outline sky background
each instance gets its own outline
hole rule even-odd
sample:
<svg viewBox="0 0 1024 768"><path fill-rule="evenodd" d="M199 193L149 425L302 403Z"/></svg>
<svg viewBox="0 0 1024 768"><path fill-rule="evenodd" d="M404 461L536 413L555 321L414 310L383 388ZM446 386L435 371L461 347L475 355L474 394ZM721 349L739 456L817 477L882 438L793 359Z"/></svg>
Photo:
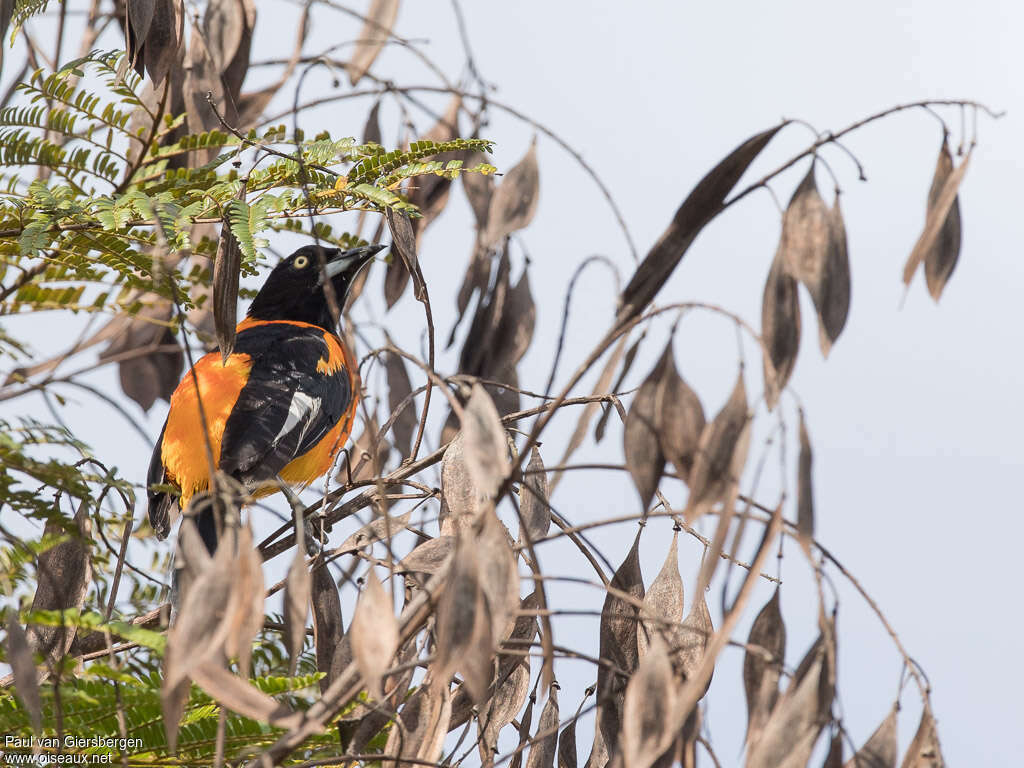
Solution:
<svg viewBox="0 0 1024 768"><path fill-rule="evenodd" d="M827 361L821 357L810 299L802 294L804 336L791 386L805 407L813 446L817 535L873 595L907 648L931 679L945 757L953 765L1012 765L1023 750L1020 664L1015 663L1021 634L1019 543L1024 532L1020 514L1022 345L1020 328L1024 218L1020 215L1023 54L1019 46L1024 11L1011 3L866 2L855 5L787 2L718 4L574 2L464 3L467 25L479 72L499 87L494 96L547 126L579 151L612 191L642 256L698 179L740 141L788 116L834 131L888 106L928 98L971 98L1008 113L999 121L978 117L978 146L960 193L964 240L959 263L937 307L918 275L903 303L902 266L924 222L924 204L942 134L937 121L921 110L896 115L852 134L845 143L863 163L869 181L835 148L823 152L841 181L852 271L852 303L848 323ZM567 283L578 264L593 253L609 256L627 280L634 265L621 232L594 184L567 153L540 135L541 202L536 218L513 245L513 280L529 254L538 330L519 371L523 387L541 389L549 371ZM759 327L761 294L780 231L780 213L768 194L758 191L705 229L657 299L661 303L696 300L721 304ZM862 743L886 714L899 686L901 661L880 622L833 569L839 597L839 690L844 722L854 742ZM673 344L680 371L700 395L709 417L724 403L737 373L737 343L731 322L693 312L682 319ZM443 332L472 243L471 216L458 184L444 216L427 231L420 256ZM551 503L575 524L638 511L638 499L627 474L568 472ZM607 270L595 266L579 281L561 370L563 378L603 334L614 310L616 288ZM737 764L745 720L738 649L726 649L708 697L708 727L723 764ZM464 57L448 2L406 2L394 31L417 40L453 81L464 75ZM130 477L144 477L149 448L99 405L66 413L87 442ZM815 635L816 600L803 556L789 544L783 568L782 604L789 632L788 662L795 666ZM417 349L423 315L410 295L385 314L377 275L359 312L367 327L378 321L411 349ZM781 457L775 440L757 496L770 505L795 478L795 400L787 398L782 413L790 432ZM507 171L528 148L535 129L495 112L480 134L497 142L493 164ZM305 126L358 137L372 99L342 101L311 114ZM260 1L256 49L280 56L282 29L294 23L294 6ZM812 142L810 130L792 125L775 138L748 175L757 178ZM402 84L436 84L419 62L400 47L388 47L374 70ZM357 36L358 25L343 15L317 8L310 51ZM641 553L648 582L658 571L667 550L671 526L658 520L643 535ZM568 662L558 669L563 714L573 711L593 671ZM626 386L638 386L666 342L671 317L654 325ZM603 444L585 444L576 461L622 462L621 429L613 418ZM592 538L615 564L627 553L635 523L593 533ZM596 649L596 620L564 619L555 626L575 647ZM549 465L556 461L577 419L568 411L555 422L542 450ZM777 420L760 404L744 488ZM573 551L551 544L539 557L547 573L579 573ZM914 733L920 709L915 689L905 688L900 726L901 751ZM680 560L690 606L701 547L683 538ZM761 390L758 352L748 339L743 348L752 403ZM783 205L807 168L802 163L772 184ZM600 592L556 587L554 600L580 600L599 610ZM386 101L381 115L386 143L396 141L400 113ZM741 638L772 587L762 583L738 632ZM332 78L324 72L306 80L309 97L323 96ZM155 437L166 413L162 402L141 419ZM92 381L115 392L117 374L107 370ZM438 360L443 373L455 370L457 347ZM683 486L665 481L670 500L683 506ZM718 624L719 584L706 596ZM960 115L949 109L944 114L959 141ZM831 179L819 169L818 186L830 201ZM370 377L370 392L386 399L383 382ZM423 131L432 118L412 113ZM424 98L438 112L445 100Z"/></svg>

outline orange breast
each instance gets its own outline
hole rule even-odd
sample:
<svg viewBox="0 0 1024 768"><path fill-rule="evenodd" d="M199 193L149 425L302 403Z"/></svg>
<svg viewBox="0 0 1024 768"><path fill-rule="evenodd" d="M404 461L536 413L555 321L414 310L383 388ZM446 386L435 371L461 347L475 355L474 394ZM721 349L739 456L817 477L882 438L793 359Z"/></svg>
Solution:
<svg viewBox="0 0 1024 768"><path fill-rule="evenodd" d="M224 364L218 351L203 356L195 365L193 372L186 373L171 397L169 414L163 440L162 459L169 479L182 490L181 507L186 508L193 494L209 487L209 460L205 441L202 436L203 421L200 415L200 398L207 425L207 431L214 467L219 463L221 442L227 420L247 379L252 362L248 355L232 354Z"/></svg>

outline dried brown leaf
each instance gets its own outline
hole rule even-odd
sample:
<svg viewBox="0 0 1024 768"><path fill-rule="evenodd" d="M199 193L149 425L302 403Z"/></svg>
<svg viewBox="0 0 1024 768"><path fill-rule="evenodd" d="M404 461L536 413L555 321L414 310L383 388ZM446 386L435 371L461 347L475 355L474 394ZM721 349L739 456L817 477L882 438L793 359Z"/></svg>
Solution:
<svg viewBox="0 0 1024 768"><path fill-rule="evenodd" d="M665 363L664 355L642 384L634 397L627 414L624 430L624 444L625 462L641 499L642 510L646 512L657 489L664 470L665 460L658 434L658 392Z"/></svg>
<svg viewBox="0 0 1024 768"><path fill-rule="evenodd" d="M388 39L398 13L399 0L373 0L366 14L364 23L351 58L347 65L350 82L354 87L367 72L379 54Z"/></svg>
<svg viewBox="0 0 1024 768"><path fill-rule="evenodd" d="M690 475L690 492L685 513L687 522L692 523L712 507L716 502L724 500L733 484L737 482L746 458L749 437L747 401L742 366L729 399L713 420L705 425Z"/></svg>
<svg viewBox="0 0 1024 768"><path fill-rule="evenodd" d="M846 764L844 768L896 768L898 757L898 742L897 723L899 707L898 702L892 706L886 717L867 741Z"/></svg>
<svg viewBox="0 0 1024 768"><path fill-rule="evenodd" d="M538 448L533 446L520 492L520 516L530 542L536 542L547 536L551 523L551 511L548 502L548 486L547 475ZM527 540L520 530L518 541L521 545Z"/></svg>
<svg viewBox="0 0 1024 768"><path fill-rule="evenodd" d="M63 536L63 540L40 554L36 562L37 584L30 611L66 611L74 613L81 611L91 582L92 570L90 551L92 539L92 523L89 513L90 499L84 499L73 517L73 524L66 529L56 521L47 521L44 530L44 538L54 539ZM26 629L27 642L32 651L43 656L51 665L67 653L76 635L76 627L52 627L33 624Z"/></svg>
<svg viewBox="0 0 1024 768"><path fill-rule="evenodd" d="M786 124L784 123L752 137L736 148L703 178L690 193L675 214L668 227L641 263L620 296L616 320L621 324L643 311L667 280L703 227L722 211L726 198L745 171L773 137Z"/></svg>
<svg viewBox="0 0 1024 768"><path fill-rule="evenodd" d="M374 143L380 145L382 142L382 133L379 120L379 112L382 101L376 100L368 115L362 135L362 140L363 144Z"/></svg>
<svg viewBox="0 0 1024 768"><path fill-rule="evenodd" d="M669 551L662 567L645 594L641 611L642 622L637 637L639 658L643 658L655 636L669 635L683 619L684 599L684 590L678 564L678 530L673 535Z"/></svg>
<svg viewBox="0 0 1024 768"><path fill-rule="evenodd" d="M286 705L277 701L261 691L245 679L233 674L214 660L207 660L193 667L191 675L195 682L214 699L230 710L249 718L268 723L273 726L286 729L295 726L302 718L302 713L293 711Z"/></svg>
<svg viewBox="0 0 1024 768"><path fill-rule="evenodd" d="M938 299L959 255L959 237L960 223L958 197L958 190L968 167L973 150L969 150L960 165L950 170L951 156L947 159L948 149L945 138L930 191L924 229L915 244L904 268L903 283L908 286L920 262L930 257L933 263L933 279L929 286L933 298Z"/></svg>
<svg viewBox="0 0 1024 768"><path fill-rule="evenodd" d="M762 306L762 338L769 356L763 361L766 403L769 409L774 408L794 369L799 349L801 330L801 320L796 280L787 273L783 262L781 249L776 253L765 284Z"/></svg>
<svg viewBox="0 0 1024 768"><path fill-rule="evenodd" d="M42 725L42 708L38 683L38 677L32 653L26 635L19 622L16 610L11 610L8 619L6 643L6 661L11 667L15 693L27 710L34 734L40 734Z"/></svg>
<svg viewBox="0 0 1024 768"><path fill-rule="evenodd" d="M412 386L402 358L396 354L388 353L385 359L389 408L393 414L398 407L412 392ZM404 459L409 457L411 451L412 439L418 424L414 400L411 400L396 418L392 428L395 444Z"/></svg>
<svg viewBox="0 0 1024 768"><path fill-rule="evenodd" d="M527 226L532 220L537 208L539 195L539 172L535 137L524 157L506 173L490 200L487 225L481 237L482 247L489 250L502 242L506 236Z"/></svg>
<svg viewBox="0 0 1024 768"><path fill-rule="evenodd" d="M812 476L813 455L803 411L801 408L800 413L799 440L800 444L798 478L798 504L797 527L801 543L805 550L809 552L813 540L815 527Z"/></svg>
<svg viewBox="0 0 1024 768"><path fill-rule="evenodd" d="M522 768L523 762L524 749L530 739L530 731L532 724L533 709L535 704L536 696L531 696L525 709L519 725L519 741L517 750L510 764L510 768Z"/></svg>
<svg viewBox="0 0 1024 768"><path fill-rule="evenodd" d="M665 644L661 636L657 635L653 639L647 652L640 661L636 672L631 678L626 689L624 701L621 746L625 768L649 768L655 761L672 743L676 735L672 727L676 714L678 687L675 682L672 667Z"/></svg>
<svg viewBox="0 0 1024 768"><path fill-rule="evenodd" d="M295 676L299 658L301 654L306 634L306 620L309 612L312 589L312 577L306 565L306 556L304 547L300 538L295 554L285 580L283 621L285 629L283 638L289 659L289 676Z"/></svg>
<svg viewBox="0 0 1024 768"><path fill-rule="evenodd" d="M676 368L670 339L663 354L660 376L656 393L655 423L661 450L666 459L673 462L680 477L688 482L694 459L705 424L705 417L700 399L679 374Z"/></svg>
<svg viewBox="0 0 1024 768"><path fill-rule="evenodd" d="M557 729L559 722L559 707L557 697L557 685L552 685L549 690L548 698L543 709L538 723L536 739L532 745L526 763L526 768L554 768L558 734ZM548 734L543 736L539 734Z"/></svg>
<svg viewBox="0 0 1024 768"><path fill-rule="evenodd" d="M945 768L946 764L942 755L934 718L929 708L926 707L922 713L918 728L902 762L902 768Z"/></svg>
<svg viewBox="0 0 1024 768"><path fill-rule="evenodd" d="M386 218L392 238L391 251L392 257L385 276L385 298L389 310L401 297L417 264L415 229L407 214L389 209L386 214ZM417 300L422 300L422 296L417 296Z"/></svg>
<svg viewBox="0 0 1024 768"><path fill-rule="evenodd" d="M328 567L324 564L318 564L312 570L312 607L317 670L325 675L320 681L321 692L325 690L333 680L330 674L335 649L340 646L345 635L338 589Z"/></svg>
<svg viewBox="0 0 1024 768"><path fill-rule="evenodd" d="M482 294L463 344L459 360L459 371L465 374L486 377L492 367L492 350L496 342L497 331L504 313L506 300L511 289L509 252L507 246L501 252L494 284L486 294Z"/></svg>
<svg viewBox="0 0 1024 768"><path fill-rule="evenodd" d="M835 681L834 673L835 665L834 626L829 622L800 663L785 693L780 699L767 722L758 741L749 745L746 768L769 768L805 766L821 731L830 720Z"/></svg>
<svg viewBox="0 0 1024 768"><path fill-rule="evenodd" d="M391 594L383 587L372 567L367 574L364 587L358 599L350 630L350 635L353 654L363 680L367 685L370 694L378 701L383 699L383 676L391 664L399 644L399 628L394 613Z"/></svg>
<svg viewBox="0 0 1024 768"><path fill-rule="evenodd" d="M777 587L772 597L761 609L754 621L748 637L743 666L743 682L747 705L748 720L745 741L751 745L758 741L778 698L778 684L785 657L786 631L780 609L780 594ZM765 658L765 654L769 654L771 658Z"/></svg>

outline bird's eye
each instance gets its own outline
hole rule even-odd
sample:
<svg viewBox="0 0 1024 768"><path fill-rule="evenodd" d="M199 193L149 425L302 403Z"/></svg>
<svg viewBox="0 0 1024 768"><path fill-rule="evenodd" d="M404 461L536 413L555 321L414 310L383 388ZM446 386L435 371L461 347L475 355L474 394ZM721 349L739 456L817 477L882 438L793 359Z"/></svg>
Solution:
<svg viewBox="0 0 1024 768"><path fill-rule="evenodd" d="M293 266L298 269L302 269L308 266L309 260L307 256L301 255L296 257L293 263Z"/></svg>

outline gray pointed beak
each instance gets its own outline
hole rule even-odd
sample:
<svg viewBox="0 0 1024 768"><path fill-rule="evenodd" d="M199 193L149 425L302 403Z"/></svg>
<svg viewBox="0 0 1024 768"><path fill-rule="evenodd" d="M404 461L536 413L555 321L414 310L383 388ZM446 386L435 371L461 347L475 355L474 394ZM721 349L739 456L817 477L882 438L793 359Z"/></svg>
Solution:
<svg viewBox="0 0 1024 768"><path fill-rule="evenodd" d="M329 278L333 278L344 273L353 278L367 262L387 246L375 244L342 251L332 258L326 264L326 271Z"/></svg>

